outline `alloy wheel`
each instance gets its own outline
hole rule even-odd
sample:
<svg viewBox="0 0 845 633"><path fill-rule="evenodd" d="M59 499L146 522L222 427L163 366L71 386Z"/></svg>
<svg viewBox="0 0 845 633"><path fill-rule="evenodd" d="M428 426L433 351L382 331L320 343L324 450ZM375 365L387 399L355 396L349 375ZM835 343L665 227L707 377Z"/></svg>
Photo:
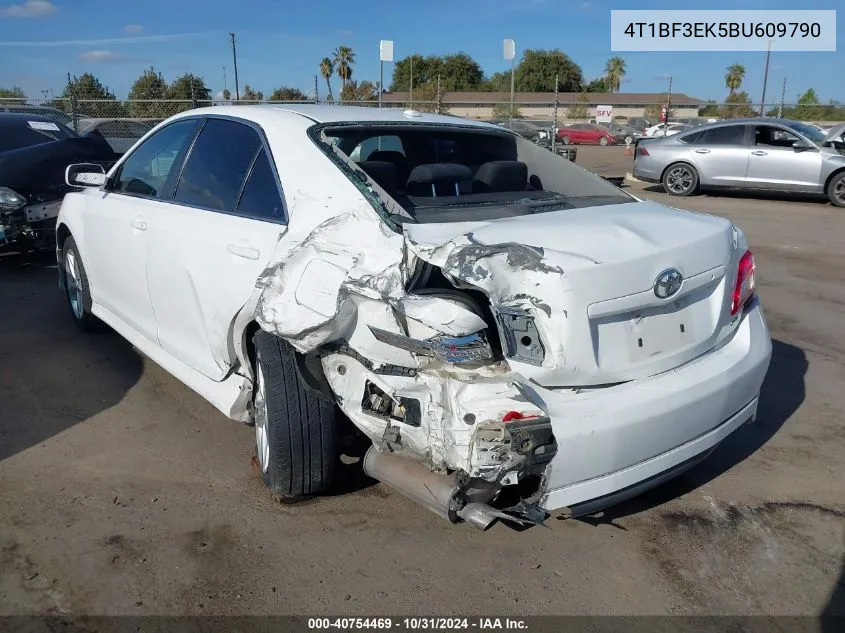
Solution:
<svg viewBox="0 0 845 633"><path fill-rule="evenodd" d="M79 320L83 319L84 311L82 280L74 250L68 250L65 256L65 279L68 297L75 317Z"/></svg>
<svg viewBox="0 0 845 633"><path fill-rule="evenodd" d="M262 369L260 363L258 363L256 374L256 391L254 401L254 421L256 441L256 451L259 464L262 473L267 473L269 465L269 436L267 427L266 388Z"/></svg>
<svg viewBox="0 0 845 633"><path fill-rule="evenodd" d="M689 168L683 167L676 167L670 171L666 178L666 183L671 192L678 194L685 193L693 186L694 178L692 173Z"/></svg>

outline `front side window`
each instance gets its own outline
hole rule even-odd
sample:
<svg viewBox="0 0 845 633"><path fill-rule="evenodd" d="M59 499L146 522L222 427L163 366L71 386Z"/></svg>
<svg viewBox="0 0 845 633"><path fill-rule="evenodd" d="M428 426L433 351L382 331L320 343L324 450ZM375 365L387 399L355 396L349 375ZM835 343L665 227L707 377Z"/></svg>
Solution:
<svg viewBox="0 0 845 633"><path fill-rule="evenodd" d="M213 118L206 121L191 150L176 188L174 201L215 211L234 212L246 178L259 150L263 148L257 132L247 125L233 121Z"/></svg>
<svg viewBox="0 0 845 633"><path fill-rule="evenodd" d="M121 165L113 184L110 189L117 192L152 197L162 197L168 179L177 162L177 158L193 137L198 122L194 119L178 120L166 126L151 136L132 152Z"/></svg>
<svg viewBox="0 0 845 633"><path fill-rule="evenodd" d="M754 126L754 142L756 146L775 147L779 147L791 150L794 143L800 141L800 138L795 134L784 129L778 127L763 125Z"/></svg>

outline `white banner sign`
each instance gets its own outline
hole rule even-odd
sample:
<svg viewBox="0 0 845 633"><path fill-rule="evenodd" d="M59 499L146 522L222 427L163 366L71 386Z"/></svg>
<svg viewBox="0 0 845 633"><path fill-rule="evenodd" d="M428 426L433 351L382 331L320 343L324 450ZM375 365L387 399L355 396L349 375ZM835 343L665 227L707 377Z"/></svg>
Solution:
<svg viewBox="0 0 845 633"><path fill-rule="evenodd" d="M391 40L380 40L380 61L385 62L392 62L394 54L394 42Z"/></svg>
<svg viewBox="0 0 845 633"><path fill-rule="evenodd" d="M597 123L612 123L612 115L613 107L608 105L596 106L596 113L595 118Z"/></svg>

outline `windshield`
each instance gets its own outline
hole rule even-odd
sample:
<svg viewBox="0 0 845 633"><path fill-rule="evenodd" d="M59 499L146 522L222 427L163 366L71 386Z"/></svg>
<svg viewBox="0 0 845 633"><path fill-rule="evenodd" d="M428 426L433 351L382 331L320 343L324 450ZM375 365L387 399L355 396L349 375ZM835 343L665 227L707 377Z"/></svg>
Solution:
<svg viewBox="0 0 845 633"><path fill-rule="evenodd" d="M784 124L788 127L796 131L805 137L816 143L821 143L825 140L826 134L822 131L815 127L801 122L793 121L785 121Z"/></svg>
<svg viewBox="0 0 845 633"><path fill-rule="evenodd" d="M478 221L556 211L581 207L632 202L634 199L603 179L576 166L571 162L515 134L470 126L419 124L356 124L324 126L323 140L337 152L357 174L361 181L375 183L373 190L385 201L388 212L396 216L396 221L421 223Z"/></svg>

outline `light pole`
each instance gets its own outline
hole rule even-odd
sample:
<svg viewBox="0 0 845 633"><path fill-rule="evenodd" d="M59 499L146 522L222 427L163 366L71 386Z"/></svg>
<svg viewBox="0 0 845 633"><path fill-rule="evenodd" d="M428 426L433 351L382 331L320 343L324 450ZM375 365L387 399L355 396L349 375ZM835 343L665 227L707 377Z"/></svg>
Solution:
<svg viewBox="0 0 845 633"><path fill-rule="evenodd" d="M510 99L509 122L512 126L514 103L515 77L515 41L512 39L505 39L503 42L503 55L505 60L511 62L511 90Z"/></svg>
<svg viewBox="0 0 845 633"><path fill-rule="evenodd" d="M768 73L771 49L771 39L768 45L765 65L764 78L760 110L760 117L764 117L765 98L766 94Z"/></svg>
<svg viewBox="0 0 845 633"><path fill-rule="evenodd" d="M413 108L413 59L414 55L412 54L410 57L410 80L409 95L409 99L410 107Z"/></svg>
<svg viewBox="0 0 845 633"><path fill-rule="evenodd" d="M393 54L394 42L391 40L380 40L380 78L378 90L378 107L382 108L383 80L383 65L385 61L392 62L393 60Z"/></svg>
<svg viewBox="0 0 845 633"><path fill-rule="evenodd" d="M233 61L235 80L236 98L239 102L239 93L238 70L237 63L236 50L235 33L231 32L228 34L230 35L233 57Z"/></svg>

